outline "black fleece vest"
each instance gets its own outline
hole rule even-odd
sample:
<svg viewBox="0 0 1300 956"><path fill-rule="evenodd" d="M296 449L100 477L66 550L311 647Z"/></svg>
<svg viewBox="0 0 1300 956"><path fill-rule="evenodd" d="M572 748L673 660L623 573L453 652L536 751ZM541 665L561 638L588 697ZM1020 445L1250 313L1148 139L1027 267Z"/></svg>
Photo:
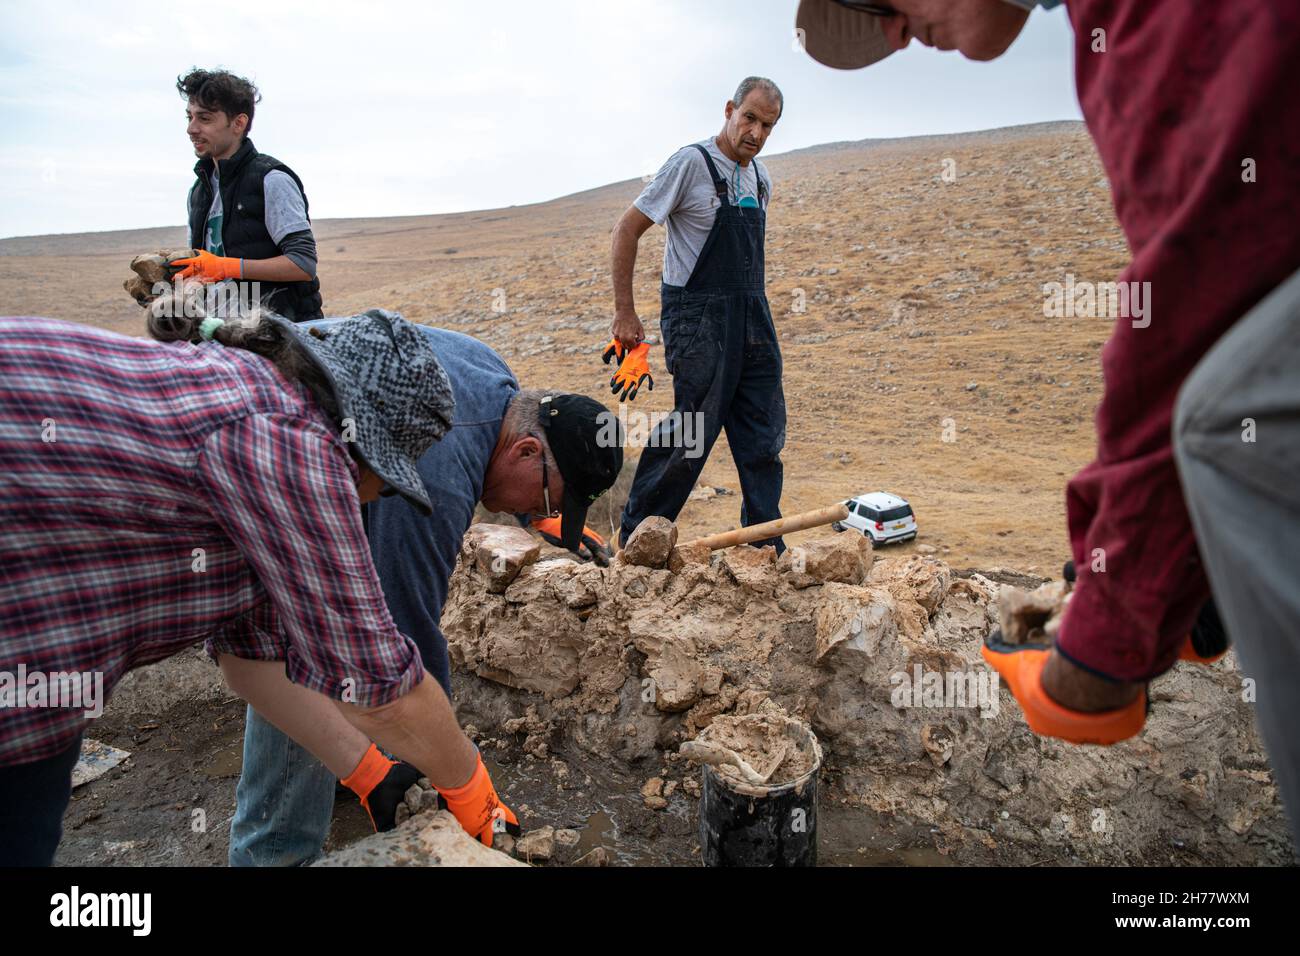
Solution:
<svg viewBox="0 0 1300 956"><path fill-rule="evenodd" d="M264 178L270 171L279 170L288 174L303 192L305 210L309 207L301 180L291 169L268 154L258 153L250 139L245 139L233 157L220 161L219 174L223 214L222 239L226 256L249 259L269 259L282 254L265 226ZM319 280L314 278L309 282L277 283L259 280L262 304L293 321L305 321L323 317ZM210 176L214 164L211 158L203 158L194 166L197 180L189 195L190 232L197 248L202 248L207 230L207 218L213 199Z"/></svg>

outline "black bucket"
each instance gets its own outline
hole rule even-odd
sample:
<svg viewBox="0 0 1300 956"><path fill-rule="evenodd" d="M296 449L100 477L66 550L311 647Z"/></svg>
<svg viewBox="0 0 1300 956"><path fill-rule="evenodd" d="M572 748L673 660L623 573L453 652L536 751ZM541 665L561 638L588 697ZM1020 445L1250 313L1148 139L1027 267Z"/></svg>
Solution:
<svg viewBox="0 0 1300 956"><path fill-rule="evenodd" d="M705 866L786 867L816 866L817 862L817 786L822 754L815 736L807 727L791 722L791 733L806 735L813 759L813 768L795 780L769 787L745 784L721 773L712 765L704 764L700 810L700 839L702 860Z"/></svg>

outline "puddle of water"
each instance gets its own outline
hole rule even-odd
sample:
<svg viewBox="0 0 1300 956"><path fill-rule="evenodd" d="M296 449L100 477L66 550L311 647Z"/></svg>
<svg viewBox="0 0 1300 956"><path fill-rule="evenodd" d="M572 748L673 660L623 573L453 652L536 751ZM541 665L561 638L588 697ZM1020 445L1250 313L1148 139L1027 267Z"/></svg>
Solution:
<svg viewBox="0 0 1300 956"><path fill-rule="evenodd" d="M242 736L232 744L228 744L220 749L199 768L202 773L213 778L221 778L238 777L242 768Z"/></svg>

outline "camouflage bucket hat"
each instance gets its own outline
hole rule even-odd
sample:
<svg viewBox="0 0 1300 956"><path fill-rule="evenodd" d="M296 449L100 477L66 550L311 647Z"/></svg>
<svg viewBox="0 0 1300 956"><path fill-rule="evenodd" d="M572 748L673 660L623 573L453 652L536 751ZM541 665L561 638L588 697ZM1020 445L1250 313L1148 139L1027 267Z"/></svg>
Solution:
<svg viewBox="0 0 1300 956"><path fill-rule="evenodd" d="M276 318L315 361L330 381L340 410L341 424L350 435L353 452L393 490L428 515L433 509L416 464L421 456L453 426L455 402L451 384L424 334L399 314L374 308L362 314L338 322L307 328Z"/></svg>

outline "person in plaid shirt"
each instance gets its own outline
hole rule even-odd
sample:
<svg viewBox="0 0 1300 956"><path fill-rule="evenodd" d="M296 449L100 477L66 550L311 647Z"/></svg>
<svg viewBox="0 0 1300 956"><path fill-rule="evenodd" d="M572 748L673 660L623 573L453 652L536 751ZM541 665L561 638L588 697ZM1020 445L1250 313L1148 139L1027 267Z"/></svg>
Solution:
<svg viewBox="0 0 1300 956"><path fill-rule="evenodd" d="M454 402L448 379L423 335L398 315L376 310L311 334L269 314L237 321L164 319L156 304L150 332L170 343L129 338L80 325L41 318L0 318L0 592L0 865L48 865L57 846L82 733L104 700L60 699L34 691L70 679L109 693L124 673L204 640L236 692L291 732L297 715L323 706L343 712L353 737L331 752L353 754L337 772L361 794L375 788L394 764L369 742L375 741L428 776L467 831L490 844L493 828L517 829L515 815L501 805L476 749L459 729L445 694L425 673L418 649L391 621L361 522L360 504L396 492L426 515L433 510L415 462L451 426ZM520 510L543 504L539 483L521 495ZM549 491L563 495L562 477L555 476Z"/></svg>

